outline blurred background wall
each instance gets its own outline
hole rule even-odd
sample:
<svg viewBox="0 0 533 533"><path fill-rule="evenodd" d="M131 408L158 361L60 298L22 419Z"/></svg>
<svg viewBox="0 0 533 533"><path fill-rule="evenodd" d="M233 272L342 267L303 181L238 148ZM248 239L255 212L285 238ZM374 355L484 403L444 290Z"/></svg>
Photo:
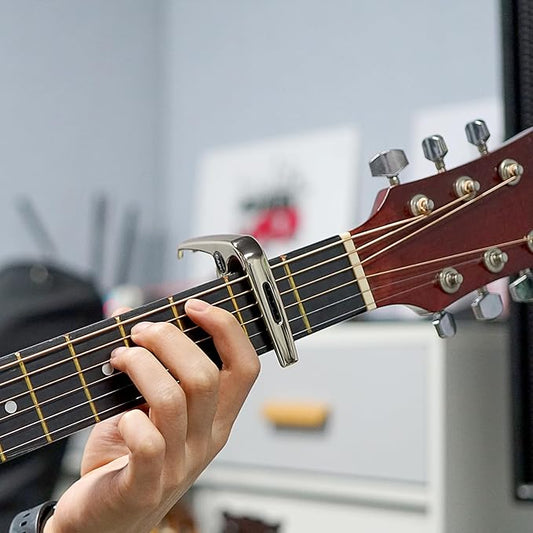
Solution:
<svg viewBox="0 0 533 533"><path fill-rule="evenodd" d="M95 196L106 195L110 207L104 280L113 283L114 250L119 246L120 219L129 205L141 208L140 227L132 269L132 281L143 283L177 279L182 275L175 263L175 245L190 236L191 202L198 159L208 148L345 124L356 124L362 135L359 197L354 200L354 225L366 217L376 191L385 184L369 178L365 163L375 152L391 147L406 148L411 159L419 149L411 146L412 117L422 108L500 98L499 18L496 1L474 0L467 2L436 0L357 2L342 0L326 3L316 0L269 1L103 0L0 0L0 177L2 184L0 219L0 262L39 252L14 205L22 195L32 200L55 242L61 259L81 269L90 269L91 214Z"/></svg>

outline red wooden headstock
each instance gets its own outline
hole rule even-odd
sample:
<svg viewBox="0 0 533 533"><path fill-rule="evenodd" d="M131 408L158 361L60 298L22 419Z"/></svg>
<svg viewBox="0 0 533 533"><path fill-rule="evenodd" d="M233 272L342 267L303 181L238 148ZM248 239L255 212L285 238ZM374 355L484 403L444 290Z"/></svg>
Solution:
<svg viewBox="0 0 533 533"><path fill-rule="evenodd" d="M377 307L395 304L407 304L429 311L437 311L443 309L464 295L495 280L533 267L533 129L529 129L509 141L500 148L460 167L418 181L395 186L380 192L376 201L376 209L369 220L351 233L376 303ZM513 179L513 173L520 172L509 160L518 163L523 170L521 177ZM479 185L474 195L468 193L469 187ZM428 214L426 199L432 200L433 206Z"/></svg>

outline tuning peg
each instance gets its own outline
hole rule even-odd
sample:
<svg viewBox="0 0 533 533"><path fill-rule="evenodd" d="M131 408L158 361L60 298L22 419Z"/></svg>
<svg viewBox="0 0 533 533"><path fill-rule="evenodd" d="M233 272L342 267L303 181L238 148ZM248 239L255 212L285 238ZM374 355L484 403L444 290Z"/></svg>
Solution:
<svg viewBox="0 0 533 533"><path fill-rule="evenodd" d="M391 186L394 186L399 184L398 174L409 164L407 158L403 150L399 149L391 149L377 154L369 161L369 165L372 176L384 176L388 178Z"/></svg>
<svg viewBox="0 0 533 533"><path fill-rule="evenodd" d="M425 138L422 142L423 153L426 158L434 163L438 171L441 172L445 171L444 156L448 153L448 149L443 137L440 135L434 135Z"/></svg>
<svg viewBox="0 0 533 533"><path fill-rule="evenodd" d="M452 314L446 311L440 311L433 314L432 323L436 330L439 337L444 338L449 338L453 337L456 333L456 326L454 318Z"/></svg>
<svg viewBox="0 0 533 533"><path fill-rule="evenodd" d="M465 129L467 140L478 148L480 154L484 155L488 153L487 145L486 142L490 136L490 133L486 124L483 120L479 119L473 121L466 124Z"/></svg>
<svg viewBox="0 0 533 533"><path fill-rule="evenodd" d="M503 311L503 302L501 296L498 294L488 292L487 287L483 287L478 290L478 294L472 303L471 306L474 315L477 320L484 321L495 320Z"/></svg>
<svg viewBox="0 0 533 533"><path fill-rule="evenodd" d="M529 303L533 302L533 272L530 268L525 270L521 271L519 277L509 285L509 290L512 300L519 303Z"/></svg>

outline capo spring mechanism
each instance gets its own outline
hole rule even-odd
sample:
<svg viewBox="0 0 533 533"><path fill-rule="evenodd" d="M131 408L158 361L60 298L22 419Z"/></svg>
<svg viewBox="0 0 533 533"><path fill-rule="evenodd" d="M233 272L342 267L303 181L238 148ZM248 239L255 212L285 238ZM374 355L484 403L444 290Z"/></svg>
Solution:
<svg viewBox="0 0 533 533"><path fill-rule="evenodd" d="M226 275L236 271L231 269L237 260L239 266L248 277L266 326L269 333L279 362L282 368L294 363L298 360L296 348L282 300L271 269L264 251L260 245L252 236L235 234L205 236L184 241L178 248L178 258L182 257L185 250L205 252L213 256L219 276Z"/></svg>

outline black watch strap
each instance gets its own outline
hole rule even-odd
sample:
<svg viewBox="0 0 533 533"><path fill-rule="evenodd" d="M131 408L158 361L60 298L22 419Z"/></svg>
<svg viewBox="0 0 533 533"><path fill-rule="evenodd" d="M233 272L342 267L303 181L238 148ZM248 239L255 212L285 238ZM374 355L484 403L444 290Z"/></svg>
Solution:
<svg viewBox="0 0 533 533"><path fill-rule="evenodd" d="M56 502L54 501L49 501L29 509L21 512L17 514L11 523L9 533L41 533L43 527L46 521L53 513Z"/></svg>

